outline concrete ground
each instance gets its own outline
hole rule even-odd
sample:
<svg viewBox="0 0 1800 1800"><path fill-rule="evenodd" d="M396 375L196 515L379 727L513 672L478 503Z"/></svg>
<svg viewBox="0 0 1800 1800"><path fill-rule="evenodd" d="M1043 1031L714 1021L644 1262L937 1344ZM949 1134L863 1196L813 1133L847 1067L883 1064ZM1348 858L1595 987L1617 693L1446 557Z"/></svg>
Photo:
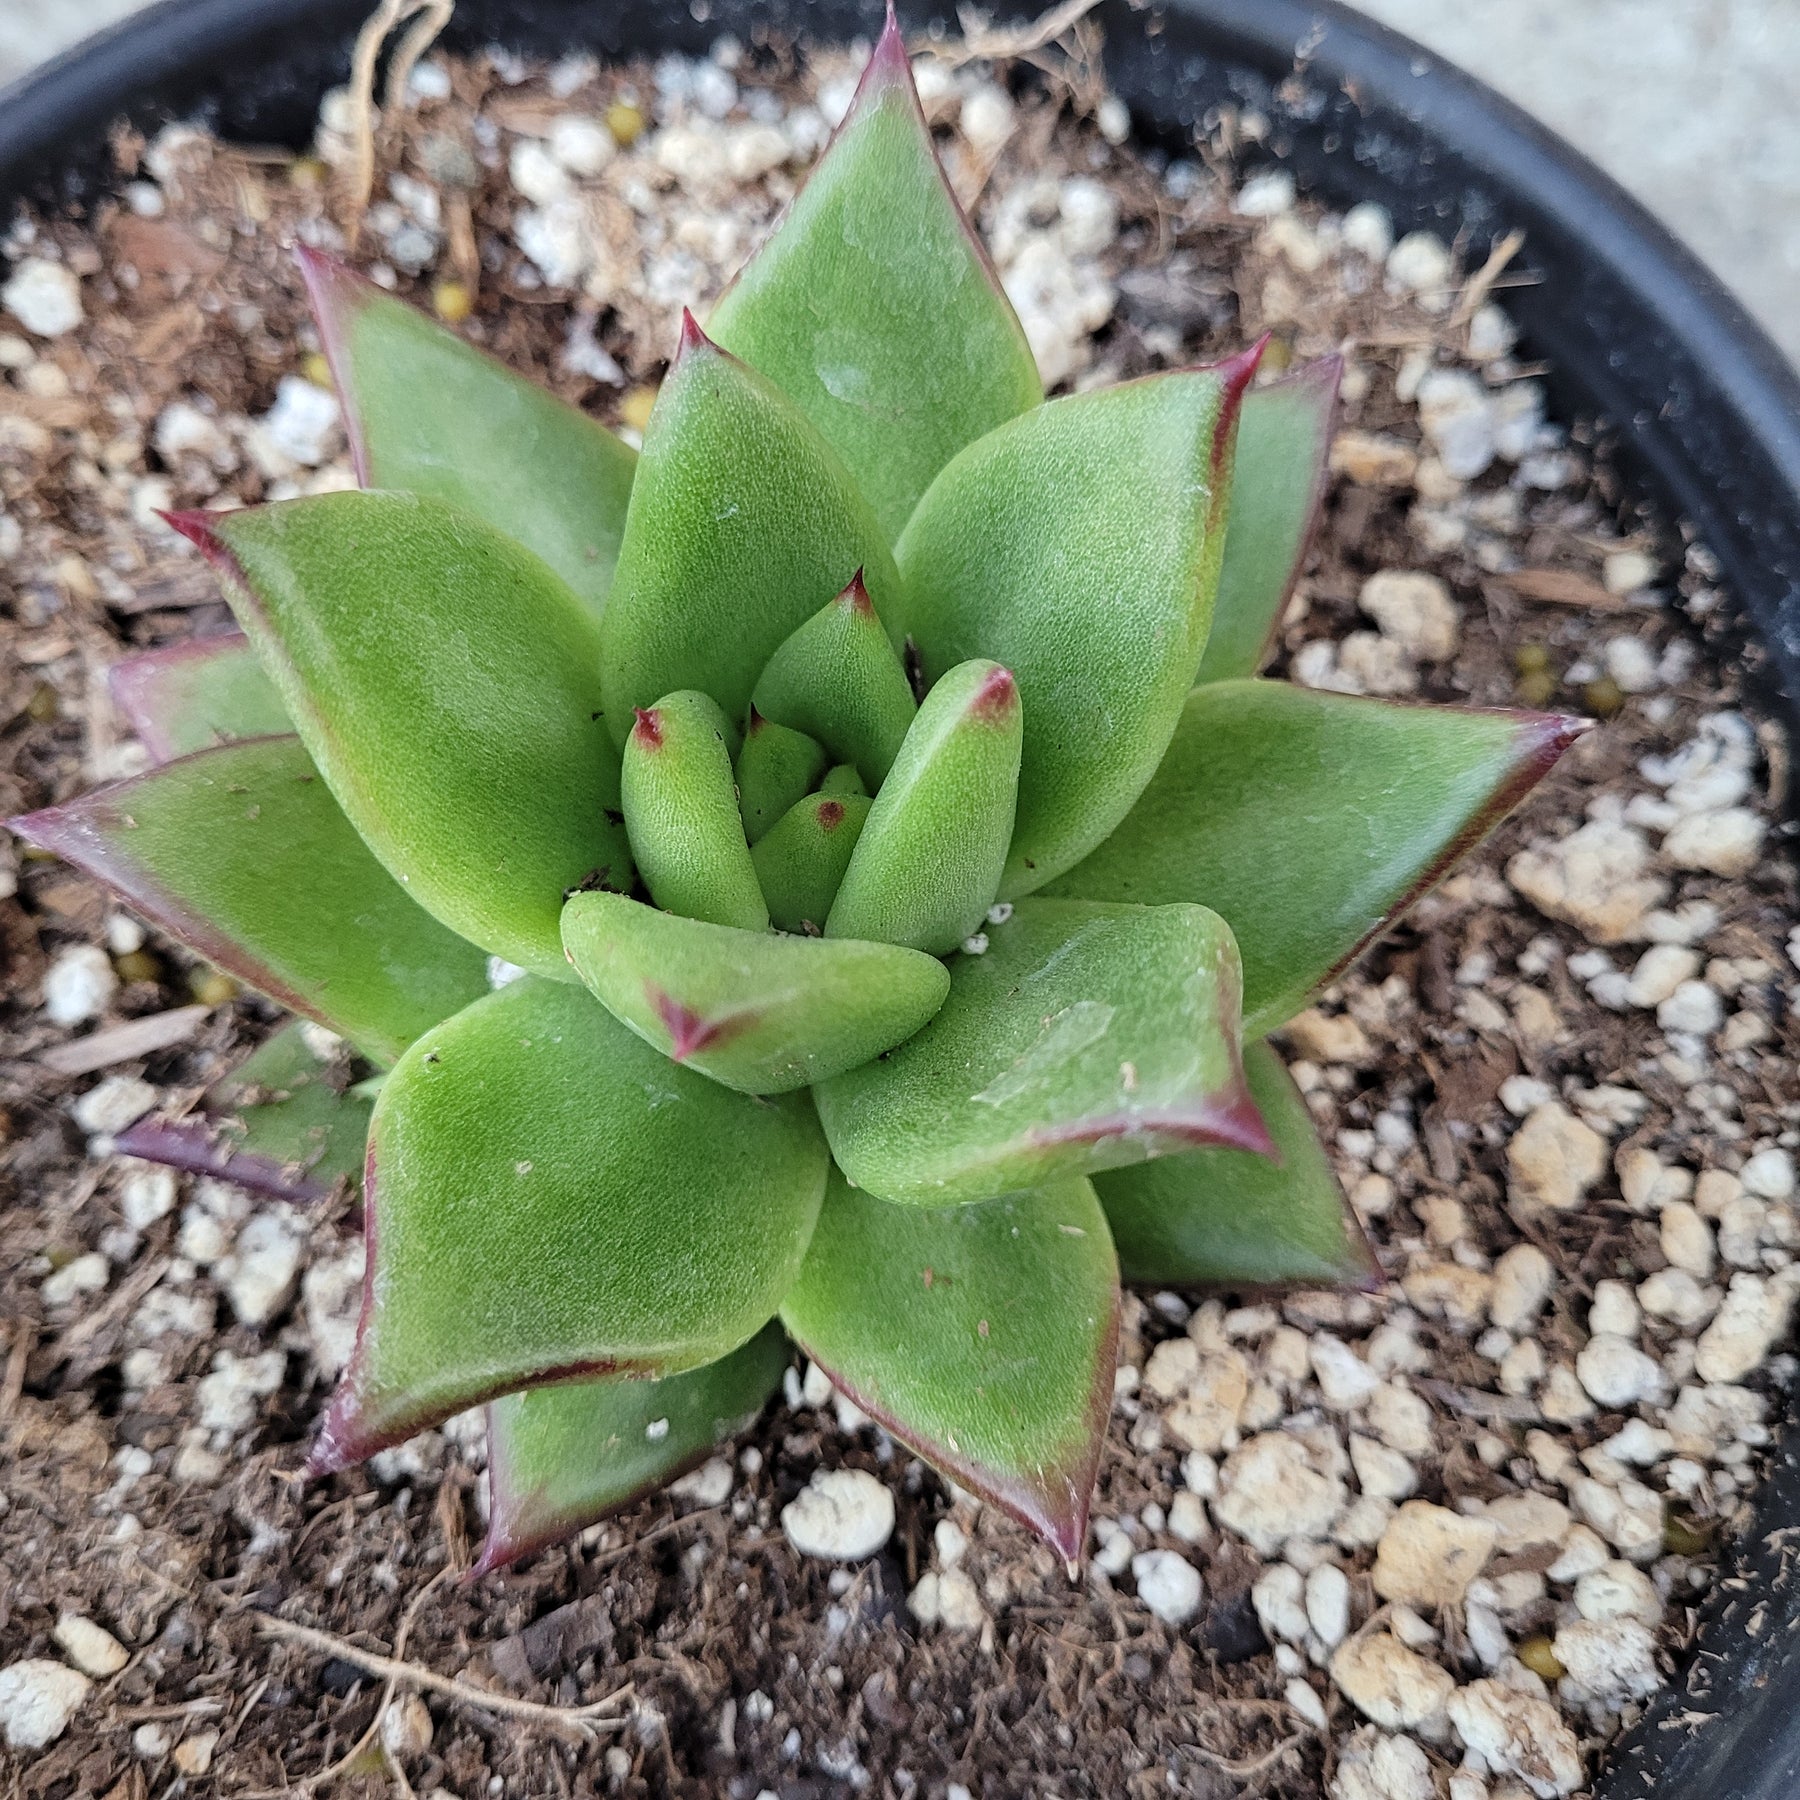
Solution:
<svg viewBox="0 0 1800 1800"><path fill-rule="evenodd" d="M1486 79L1577 144L1659 214L1731 283L1791 356L1800 362L1800 154L1800 4L1795 0L1361 0L1362 9ZM14 78L68 44L134 10L145 0L0 0L0 83Z"/></svg>

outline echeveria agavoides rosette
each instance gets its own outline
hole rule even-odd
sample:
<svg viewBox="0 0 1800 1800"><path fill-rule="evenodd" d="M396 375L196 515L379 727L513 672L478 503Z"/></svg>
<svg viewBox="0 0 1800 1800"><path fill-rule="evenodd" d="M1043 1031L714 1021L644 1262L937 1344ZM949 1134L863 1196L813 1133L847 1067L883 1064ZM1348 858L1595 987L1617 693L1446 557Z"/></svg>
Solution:
<svg viewBox="0 0 1800 1800"><path fill-rule="evenodd" d="M120 666L118 701L156 767L14 823L29 840L74 859L162 926L310 1022L278 1034L188 1118L142 1121L128 1148L306 1201L362 1178L370 1270L355 1350L311 1455L328 1472L466 1407L488 1403L493 1506L486 1569L571 1532L714 1450L778 1384L787 1334L912 1451L1078 1556L1111 1387L1120 1275L1179 1286L1369 1281L1375 1272L1302 1101L1263 1036L1289 1017L1528 793L1573 737L1570 721L1348 698L1257 679L1319 511L1338 371L1334 358L1256 386L1257 351L1046 401L1020 327L943 178L893 20L821 165L708 320L681 322L640 454L408 305L312 252L303 260L366 489L175 521L212 560L246 636L184 641Z"/></svg>

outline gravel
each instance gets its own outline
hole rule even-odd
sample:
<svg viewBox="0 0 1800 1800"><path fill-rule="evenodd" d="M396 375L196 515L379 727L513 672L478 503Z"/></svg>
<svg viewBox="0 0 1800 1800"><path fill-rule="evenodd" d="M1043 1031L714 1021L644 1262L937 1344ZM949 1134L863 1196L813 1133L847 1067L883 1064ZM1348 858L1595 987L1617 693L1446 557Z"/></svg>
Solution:
<svg viewBox="0 0 1800 1800"><path fill-rule="evenodd" d="M895 1504L891 1490L867 1472L855 1469L817 1470L805 1490L781 1511L781 1527L789 1543L803 1556L855 1562L872 1556L885 1545L895 1528Z"/></svg>
<svg viewBox="0 0 1800 1800"><path fill-rule="evenodd" d="M90 1694L92 1683L88 1677L60 1663L44 1658L28 1658L0 1669L0 1734L9 1748L20 1751L39 1751L57 1740Z"/></svg>

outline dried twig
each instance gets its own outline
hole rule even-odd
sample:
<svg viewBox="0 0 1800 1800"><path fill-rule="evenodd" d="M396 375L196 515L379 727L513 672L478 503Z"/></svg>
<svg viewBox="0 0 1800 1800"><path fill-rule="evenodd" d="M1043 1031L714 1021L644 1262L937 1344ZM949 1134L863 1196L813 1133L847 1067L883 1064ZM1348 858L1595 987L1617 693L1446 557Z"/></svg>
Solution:
<svg viewBox="0 0 1800 1800"><path fill-rule="evenodd" d="M1289 1752L1301 1746L1307 1734L1301 1731L1283 1740L1261 1756L1247 1762L1235 1762L1228 1760L1218 1753L1199 1745L1186 1746L1190 1751L1234 1779L1245 1780L1262 1773Z"/></svg>
<svg viewBox="0 0 1800 1800"><path fill-rule="evenodd" d="M367 1651L334 1634L289 1622L269 1614L255 1614L259 1626L267 1635L334 1656L386 1678L391 1683L420 1688L500 1715L538 1724L580 1738L597 1728L624 1724L623 1718L605 1716L629 1697L633 1689L629 1683L600 1700L580 1707L549 1706L481 1689L405 1661ZM262 1800L262 1796L245 1796L243 1800ZM325 1771L311 1781L325 1779Z"/></svg>
<svg viewBox="0 0 1800 1800"><path fill-rule="evenodd" d="M420 57L446 26L454 10L455 0L384 0L360 31L354 45L348 92L353 135L353 151L348 238L353 246L360 236L363 219L373 192L376 164L375 70L382 49L394 32L410 19L413 23L394 50L384 94L383 126L392 123L404 102L406 81Z"/></svg>
<svg viewBox="0 0 1800 1800"><path fill-rule="evenodd" d="M1094 9L1100 0L1064 0L1062 4L1044 13L1038 19L1003 29L992 28L984 14L967 6L957 9L963 33L960 41L925 42L921 47L954 68L978 60L998 60L1025 56L1050 45Z"/></svg>
<svg viewBox="0 0 1800 1800"><path fill-rule="evenodd" d="M76 1076L147 1055L191 1040L212 1010L207 1004L194 1004L132 1019L52 1047L38 1056L38 1064L58 1074Z"/></svg>
<svg viewBox="0 0 1800 1800"><path fill-rule="evenodd" d="M283 1794L308 1793L346 1771L363 1756L380 1731L395 1690L397 1676L390 1674L369 1726L348 1751L329 1766L311 1776L285 1783L281 1789L260 1791L242 1796L240 1800L278 1800ZM450 1570L447 1566L440 1570L421 1588L408 1605L396 1631L394 1645L396 1657L402 1654L412 1625L425 1599ZM397 1763L383 1750L389 1765L398 1774ZM411 1793L402 1774L400 1780L405 1793Z"/></svg>
<svg viewBox="0 0 1800 1800"><path fill-rule="evenodd" d="M1502 584L1524 599L1545 603L1607 611L1620 611L1625 603L1596 580L1575 571L1549 568L1527 568L1508 572L1497 578Z"/></svg>
<svg viewBox="0 0 1800 1800"><path fill-rule="evenodd" d="M1494 243L1483 265L1466 283L1449 320L1451 330L1463 330L1487 299L1497 280L1525 243L1525 232L1513 228Z"/></svg>

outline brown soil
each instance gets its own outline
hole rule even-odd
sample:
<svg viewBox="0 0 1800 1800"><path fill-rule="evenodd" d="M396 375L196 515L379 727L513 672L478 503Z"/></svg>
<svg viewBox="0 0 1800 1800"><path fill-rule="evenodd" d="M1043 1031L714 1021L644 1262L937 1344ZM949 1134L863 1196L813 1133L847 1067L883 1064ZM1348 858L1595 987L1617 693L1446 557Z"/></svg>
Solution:
<svg viewBox="0 0 1800 1800"><path fill-rule="evenodd" d="M1290 1707L1247 1598L1258 1560L1227 1534L1199 1552L1208 1604L1191 1627L1169 1629L1120 1588L1070 1583L1052 1553L983 1512L968 1557L995 1622L978 1637L918 1633L903 1605L951 1501L937 1480L875 1440L775 1402L749 1439L763 1460L739 1472L733 1506L697 1513L656 1497L572 1546L472 1586L439 1582L412 1617L407 1659L552 1706L579 1705L630 1688L618 1722L583 1740L434 1693L432 1747L406 1759L403 1786L461 1794L940 1794L954 1781L980 1796L1320 1795L1333 1751ZM38 1283L118 1224L114 1172L90 1157L67 1108L82 1088L36 1060L61 1037L36 1006L46 959L69 941L102 941L107 901L59 864L26 860L16 898L1 902L4 1195L0 1240L0 1664L46 1653L59 1612L76 1609L106 1624L133 1653L52 1749L0 1760L9 1791L33 1800L299 1789L365 1732L382 1686L349 1660L268 1636L271 1614L386 1651L432 1576L465 1565L479 1528L475 1472L444 1446L386 1484L365 1469L307 1487L291 1477L325 1391L296 1318L253 1332L217 1299L214 1334L178 1342L159 1384L128 1397L120 1370L133 1310L173 1253L178 1213L153 1225L105 1294L48 1318ZM61 378L8 379L0 412L0 490L27 543L0 592L0 807L9 813L65 798L107 771L118 738L99 676L123 651L225 626L212 580L183 546L129 522L130 483L164 473L179 504L210 497L202 471L162 467L145 440L169 401L202 394L224 415L259 415L314 343L285 243L334 203L268 159L201 145L165 217L143 219L117 203L40 225L84 279L89 323L45 351ZM1506 965L1536 935L1571 933L1494 894L1491 876L1530 834L1568 830L1592 792L1687 739L1699 715L1735 701L1734 671L1702 660L1660 718L1635 701L1578 749L1430 924L1395 931L1354 981L1353 1005L1381 993L1393 1019L1381 1065L1319 1097L1327 1129L1367 1125L1395 1092L1413 1096L1423 1130L1396 1177L1401 1197L1372 1233L1394 1275L1418 1249L1433 1196L1462 1199L1479 1249L1494 1255L1521 1236L1505 1209L1499 1083L1519 1070L1637 1088L1650 1102L1635 1137L1702 1167L1731 1151L1643 1057L1643 1015L1602 1012L1560 965L1546 978L1569 1034L1550 1051L1459 1020L1453 971L1478 950ZM1034 89L1008 159L1098 170L1122 201L1114 272L1137 269L1099 353L1119 376L1235 346L1270 322L1285 354L1312 355L1351 340L1369 383L1346 422L1417 443L1416 413L1393 396L1408 351L1457 340L1467 320L1278 265L1223 206L1175 208L1142 165ZM1432 568L1464 603L1463 653L1427 676L1430 699L1513 703L1519 645L1541 646L1557 671L1594 647L1601 555L1653 534L1602 478L1528 499L1519 525L1493 534L1586 605L1534 602L1458 550L1427 556L1408 523L1412 489L1336 481L1289 644L1353 629L1361 579L1382 567ZM613 422L623 392L560 369L571 303L518 280L503 172L484 172L471 217L484 271L472 336ZM1466 1417L1458 1449L1423 1475L1426 1498L1492 1494L1532 1480L1516 1423L1465 1336L1425 1318L1439 1413ZM900 1524L886 1552L848 1577L792 1553L777 1516L821 1461L875 1468L900 1490ZM1535 1228L1562 1275L1545 1348L1572 1354L1594 1279L1662 1267L1654 1226L1605 1197ZM288 1377L216 1485L178 1483L170 1463L215 1353L249 1354L283 1348ZM1793 884L1774 858L1747 881L1688 883L1724 910L1739 953L1783 968ZM1181 1457L1116 1415L1095 1510L1111 1517L1169 1497ZM1778 998L1775 1041L1720 1071L1748 1139L1781 1131L1795 1045ZM249 997L217 1011L198 1043L133 1066L170 1093L190 1091L275 1016ZM535 93L467 64L394 154L417 162L420 134L530 103ZM672 314L602 313L598 337L637 383L658 378ZM190 959L154 938L155 971L121 989L116 1018L186 1002ZM208 1774L191 1776L131 1745L147 1722L176 1742L217 1731ZM1138 1366L1170 1322L1134 1305L1122 1358ZM1297 1299L1291 1318L1330 1324L1369 1302ZM135 1445L154 1461L126 1496L113 1492L119 1451ZM1663 533L1684 593L1703 586L1706 563ZM1630 624L1661 644L1688 627L1668 609ZM374 1793L401 1779L369 1755L349 1777ZM1175 285L1162 274L1172 253L1192 257L1195 278ZM1580 1447L1618 1427L1601 1416L1567 1434ZM247 467L229 491L253 503L266 484ZM1336 1732L1356 1722L1323 1684ZM1353 1577L1357 1618L1373 1605L1365 1576ZM748 202L763 217L781 196L773 185ZM141 147L119 144L122 179Z"/></svg>

